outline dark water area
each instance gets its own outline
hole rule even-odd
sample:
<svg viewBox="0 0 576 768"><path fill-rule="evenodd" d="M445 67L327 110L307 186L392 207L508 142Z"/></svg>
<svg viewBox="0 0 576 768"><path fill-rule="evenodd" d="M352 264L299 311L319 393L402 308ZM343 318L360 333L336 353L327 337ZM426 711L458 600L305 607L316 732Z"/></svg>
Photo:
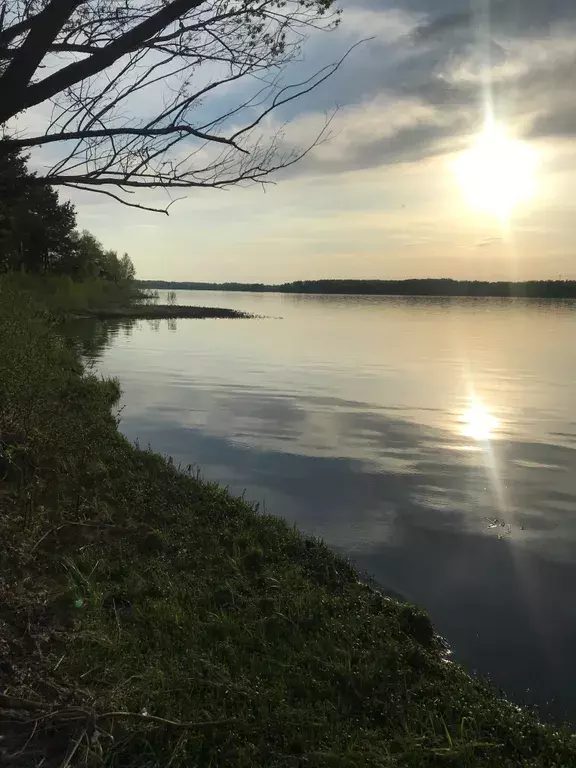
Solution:
<svg viewBox="0 0 576 768"><path fill-rule="evenodd" d="M179 303L228 307L265 316L269 319L146 321L115 323L86 322L76 330L100 373L119 377L124 391L121 428L129 438L200 469L203 477L218 481L327 542L386 587L425 607L454 652L453 658L491 681L517 702L537 705L543 717L576 720L576 302L543 302L515 299L449 299L220 293L178 291Z"/></svg>

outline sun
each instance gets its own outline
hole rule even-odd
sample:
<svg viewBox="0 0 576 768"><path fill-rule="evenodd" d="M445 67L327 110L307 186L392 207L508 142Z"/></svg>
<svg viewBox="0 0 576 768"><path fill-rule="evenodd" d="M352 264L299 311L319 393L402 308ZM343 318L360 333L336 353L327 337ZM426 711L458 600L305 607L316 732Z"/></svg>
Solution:
<svg viewBox="0 0 576 768"><path fill-rule="evenodd" d="M533 198L536 193L536 179L537 155L533 148L524 142L510 137L504 128L492 122L488 122L484 130L477 138L473 146L458 157L453 166L458 181L471 207L475 210L495 215L506 220L517 207Z"/></svg>

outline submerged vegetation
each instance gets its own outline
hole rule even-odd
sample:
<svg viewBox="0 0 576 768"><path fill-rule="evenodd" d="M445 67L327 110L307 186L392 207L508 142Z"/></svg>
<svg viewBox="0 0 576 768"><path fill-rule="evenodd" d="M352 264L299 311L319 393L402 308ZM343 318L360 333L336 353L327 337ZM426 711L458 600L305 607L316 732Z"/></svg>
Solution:
<svg viewBox="0 0 576 768"><path fill-rule="evenodd" d="M360 582L352 566L315 539L307 538L288 525L151 452L132 446L118 431L114 408L119 396L119 382L102 380L81 365L74 349L56 334L50 314L22 295L4 290L0 311L0 540L0 761L14 766L122 766L135 768L201 766L309 766L341 768L381 766L535 767L576 765L576 737L567 729L539 724L534 715L507 702L456 665L447 662L427 616L418 608L389 599Z"/></svg>

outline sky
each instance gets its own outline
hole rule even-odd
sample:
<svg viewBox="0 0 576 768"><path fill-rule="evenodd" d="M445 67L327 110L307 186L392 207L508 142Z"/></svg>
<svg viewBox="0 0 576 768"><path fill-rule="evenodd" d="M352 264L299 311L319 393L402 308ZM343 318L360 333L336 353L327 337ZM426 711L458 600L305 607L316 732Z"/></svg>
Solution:
<svg viewBox="0 0 576 768"><path fill-rule="evenodd" d="M371 38L353 50L341 68L315 92L291 104L268 122L270 131L288 121L284 134L288 146L307 147L336 106L328 141L315 148L299 164L275 176L273 185L225 190L196 190L171 207L169 216L130 209L94 193L72 193L80 225L91 230L107 246L130 254L141 279L280 282L298 279L448 277L459 279L503 279L576 278L576 252L573 245L576 166L576 2L567 0L343 0L342 25L334 32L313 33L292 73L299 78L339 58L355 41ZM246 84L220 95L218 107L234 102Z"/></svg>

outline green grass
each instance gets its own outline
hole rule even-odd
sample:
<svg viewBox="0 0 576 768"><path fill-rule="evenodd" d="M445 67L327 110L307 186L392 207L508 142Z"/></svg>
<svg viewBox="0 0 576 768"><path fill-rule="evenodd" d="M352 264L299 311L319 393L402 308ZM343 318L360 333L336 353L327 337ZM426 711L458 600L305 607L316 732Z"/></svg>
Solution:
<svg viewBox="0 0 576 768"><path fill-rule="evenodd" d="M12 766L107 766L119 768L252 766L346 768L392 766L498 766L576 766L576 737L567 729L539 724L534 715L505 701L458 666L445 662L427 616L418 608L388 599L362 584L352 566L319 542L304 536L281 520L260 513L247 503L173 465L171 461L130 445L120 434L111 409L119 394L118 385L84 372L73 352L55 333L48 314L19 298L4 295L0 311L0 536L0 734L0 751Z"/></svg>
<svg viewBox="0 0 576 768"><path fill-rule="evenodd" d="M15 273L0 276L0 291L16 292L21 295L25 295L40 303L54 313L72 313L90 309L100 309L110 307L124 307L144 300L148 294L131 282L118 283L94 277L77 282L67 275L58 276Z"/></svg>

